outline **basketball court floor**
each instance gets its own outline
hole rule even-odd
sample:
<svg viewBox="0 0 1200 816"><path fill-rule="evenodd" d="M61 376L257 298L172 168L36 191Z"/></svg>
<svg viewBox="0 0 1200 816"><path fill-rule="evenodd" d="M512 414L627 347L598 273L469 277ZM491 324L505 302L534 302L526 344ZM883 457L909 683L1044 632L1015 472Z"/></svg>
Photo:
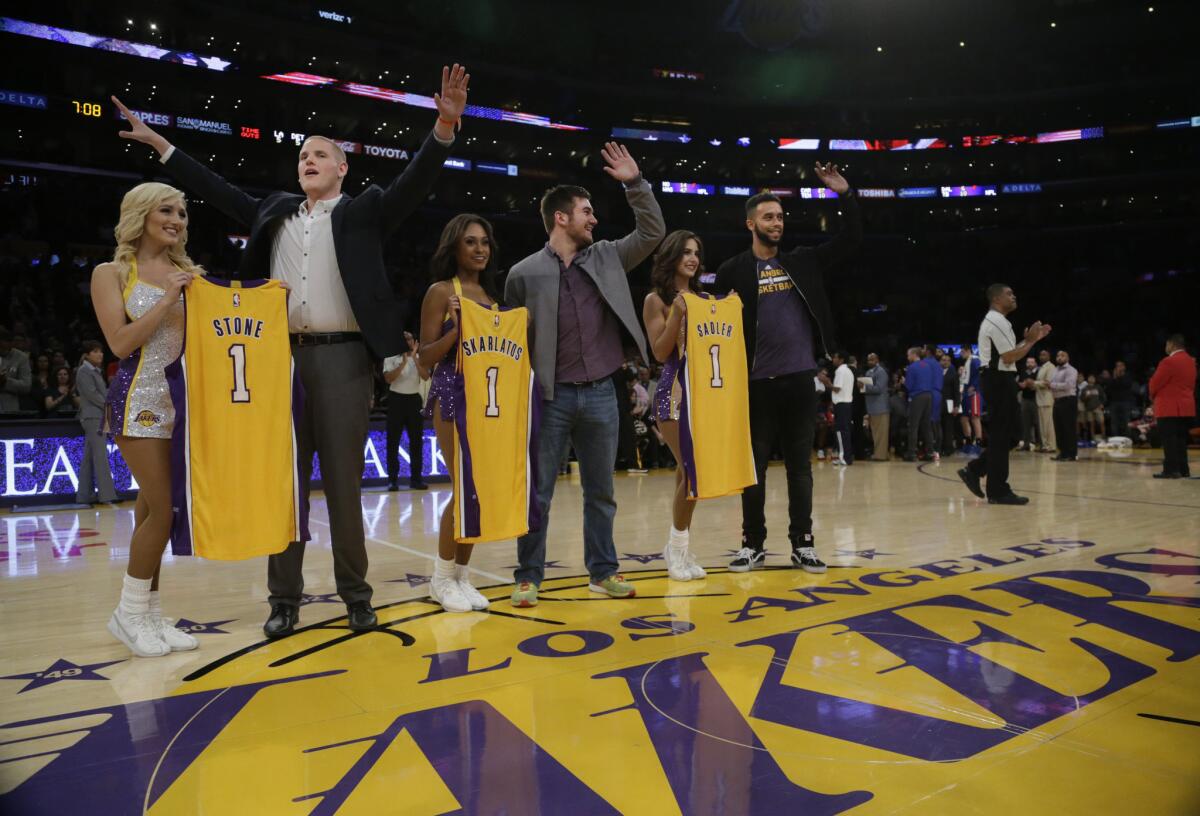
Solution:
<svg viewBox="0 0 1200 816"><path fill-rule="evenodd" d="M1152 481L1159 461L1137 451L1123 459L1093 452L1076 464L1055 464L1043 456L1013 454L1013 485L1033 499L1026 508L992 507L970 496L953 474L959 463L815 465L815 536L829 573L815 576L788 568L784 471L772 466L768 479L769 568L741 575L724 570L739 542L740 510L737 497L701 504L696 513L691 544L710 574L704 582L671 583L661 557L670 518L671 474L617 477L616 550L639 595L623 602L589 594L582 556L578 476L560 480L551 518L548 574L539 607L517 611L507 604L516 549L511 542L476 547L475 581L494 602L490 613L446 614L426 598L439 512L451 495L443 484L426 493L366 492L363 505L380 630L352 634L334 591L324 501L316 493L300 631L281 642L263 641L265 563L167 559L162 580L165 610L202 642L199 651L135 660L104 629L118 596L132 523L132 503L100 510L0 515L0 814L314 814L949 814L1200 813L1200 481Z"/></svg>

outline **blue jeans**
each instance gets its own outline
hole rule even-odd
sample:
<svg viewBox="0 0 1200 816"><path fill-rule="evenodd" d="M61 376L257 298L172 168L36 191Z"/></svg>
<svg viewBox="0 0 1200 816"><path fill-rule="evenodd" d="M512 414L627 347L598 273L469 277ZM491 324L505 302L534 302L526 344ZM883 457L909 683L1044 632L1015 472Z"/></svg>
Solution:
<svg viewBox="0 0 1200 816"><path fill-rule="evenodd" d="M594 581L602 580L619 572L613 539L613 522L616 510L613 482L613 472L618 440L619 415L614 385L611 378L582 386L559 383L555 385L555 399L542 402L539 435L537 497L542 513L541 529L518 538L519 567L513 572L516 583L528 581L540 586L543 579L550 510L560 464L570 442L574 447L578 461L584 499L583 526L586 568Z"/></svg>

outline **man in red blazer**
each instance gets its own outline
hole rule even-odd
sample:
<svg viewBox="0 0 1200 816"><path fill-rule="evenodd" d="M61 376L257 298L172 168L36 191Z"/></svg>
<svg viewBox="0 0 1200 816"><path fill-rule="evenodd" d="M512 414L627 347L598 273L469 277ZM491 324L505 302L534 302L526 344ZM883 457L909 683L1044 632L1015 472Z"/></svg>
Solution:
<svg viewBox="0 0 1200 816"><path fill-rule="evenodd" d="M1154 478L1173 479L1190 477L1187 455L1188 430L1196 414L1195 392L1197 371L1196 360L1187 353L1182 334L1174 334L1167 340L1165 348L1167 356L1160 362L1149 383L1149 390L1162 439L1164 452L1163 472L1154 474Z"/></svg>

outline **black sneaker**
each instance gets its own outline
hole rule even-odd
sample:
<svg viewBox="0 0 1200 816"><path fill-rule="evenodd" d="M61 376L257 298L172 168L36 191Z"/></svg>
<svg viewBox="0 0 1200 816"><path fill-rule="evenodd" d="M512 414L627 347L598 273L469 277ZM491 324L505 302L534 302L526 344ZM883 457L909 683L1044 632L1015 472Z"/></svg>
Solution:
<svg viewBox="0 0 1200 816"><path fill-rule="evenodd" d="M985 494L981 486L981 481L980 477L974 474L967 468L957 470L957 474L972 494L979 498L985 498Z"/></svg>
<svg viewBox="0 0 1200 816"><path fill-rule="evenodd" d="M988 498L988 504L1022 506L1029 503L1029 498L1011 493L1001 496Z"/></svg>
<svg viewBox="0 0 1200 816"><path fill-rule="evenodd" d="M728 567L729 571L734 572L747 572L753 569L760 567L764 564L766 555L765 548L755 548L744 545L730 563Z"/></svg>
<svg viewBox="0 0 1200 816"><path fill-rule="evenodd" d="M802 569L807 572L816 574L825 573L827 569L826 564L816 555L813 536L807 533L802 539L794 539L791 557L792 567Z"/></svg>

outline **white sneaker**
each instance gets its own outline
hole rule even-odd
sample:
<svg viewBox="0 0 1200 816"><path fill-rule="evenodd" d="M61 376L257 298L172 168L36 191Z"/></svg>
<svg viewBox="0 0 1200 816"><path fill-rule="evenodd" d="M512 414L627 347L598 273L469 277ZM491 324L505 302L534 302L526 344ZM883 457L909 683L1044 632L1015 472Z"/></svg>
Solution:
<svg viewBox="0 0 1200 816"><path fill-rule="evenodd" d="M689 581L694 579L688 564L689 552L686 546L668 544L663 554L667 564L668 577L673 580L680 581Z"/></svg>
<svg viewBox="0 0 1200 816"><path fill-rule="evenodd" d="M686 564L692 580L703 580L706 576L706 571L697 561L689 549L686 553Z"/></svg>
<svg viewBox="0 0 1200 816"><path fill-rule="evenodd" d="M817 454L817 460L825 460L825 449L818 449Z"/></svg>
<svg viewBox="0 0 1200 816"><path fill-rule="evenodd" d="M453 577L434 577L430 583L430 597L440 604L446 612L472 612L472 605L464 593L457 580Z"/></svg>
<svg viewBox="0 0 1200 816"><path fill-rule="evenodd" d="M837 457L832 460L832 464L837 465L844 466L848 463L841 457Z"/></svg>
<svg viewBox="0 0 1200 816"><path fill-rule="evenodd" d="M158 628L148 614L130 615L118 607L111 616L107 626L110 633L128 647L136 657L156 657L170 654L171 648L162 638Z"/></svg>
<svg viewBox="0 0 1200 816"><path fill-rule="evenodd" d="M466 569L460 569L457 574L456 581L460 590L473 611L482 611L487 610L490 606L490 602L471 583Z"/></svg>
<svg viewBox="0 0 1200 816"><path fill-rule="evenodd" d="M157 625L160 638L167 644L171 651L188 651L197 649L199 645L197 638L175 627L171 619L152 617L152 621Z"/></svg>

